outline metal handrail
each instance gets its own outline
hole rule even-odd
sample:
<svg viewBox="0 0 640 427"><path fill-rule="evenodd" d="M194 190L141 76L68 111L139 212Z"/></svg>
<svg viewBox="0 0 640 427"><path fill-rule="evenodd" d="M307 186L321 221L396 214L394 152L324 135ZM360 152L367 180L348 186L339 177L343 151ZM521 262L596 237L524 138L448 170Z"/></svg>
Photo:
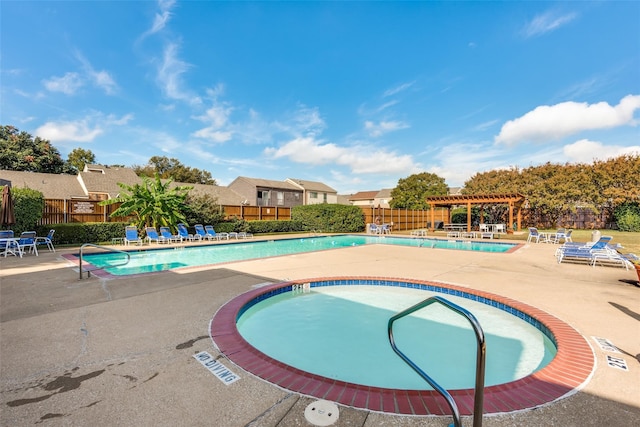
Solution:
<svg viewBox="0 0 640 427"><path fill-rule="evenodd" d="M451 394L430 377L403 353L397 347L394 340L392 328L395 321L418 310L437 302L465 317L471 324L475 332L478 346L477 350L476 365L475 391L474 398L474 410L473 427L481 427L482 423L484 392L485 367L486 345L483 331L475 316L467 310L439 296L433 296L391 317L388 323L388 330L389 340L393 350L415 371L437 391L445 398L452 412L455 427L462 427L459 410Z"/></svg>
<svg viewBox="0 0 640 427"><path fill-rule="evenodd" d="M82 270L83 262L83 252L84 248L88 246L100 249L103 249L112 252L122 253L127 257L126 261L121 264L113 264L108 267L116 267L125 265L130 262L130 255L128 252L124 251L94 244L89 243L85 243L80 247L79 256L79 279L81 280L83 277L83 268ZM91 274L91 270L87 270L87 278L89 278Z"/></svg>

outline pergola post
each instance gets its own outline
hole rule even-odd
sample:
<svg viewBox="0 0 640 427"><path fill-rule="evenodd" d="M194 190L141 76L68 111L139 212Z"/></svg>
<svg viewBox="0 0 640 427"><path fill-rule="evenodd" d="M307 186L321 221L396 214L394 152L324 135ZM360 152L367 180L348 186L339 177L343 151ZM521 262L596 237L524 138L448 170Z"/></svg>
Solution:
<svg viewBox="0 0 640 427"><path fill-rule="evenodd" d="M513 232L513 207L514 209L513 203L514 202L510 201L508 207L509 205L509 223L507 229L511 229Z"/></svg>
<svg viewBox="0 0 640 427"><path fill-rule="evenodd" d="M469 201L467 204L467 232L470 232L471 230L471 204Z"/></svg>
<svg viewBox="0 0 640 427"><path fill-rule="evenodd" d="M435 231L435 208L433 204L430 204L430 210L431 224L430 231Z"/></svg>

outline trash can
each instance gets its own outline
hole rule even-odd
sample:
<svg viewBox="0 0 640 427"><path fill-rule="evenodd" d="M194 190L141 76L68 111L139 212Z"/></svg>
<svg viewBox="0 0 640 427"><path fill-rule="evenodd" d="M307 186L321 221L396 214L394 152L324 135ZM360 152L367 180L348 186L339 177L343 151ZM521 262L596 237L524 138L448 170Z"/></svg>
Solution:
<svg viewBox="0 0 640 427"><path fill-rule="evenodd" d="M601 232L598 230L594 230L593 232L592 230L592 235L591 240L592 242L596 242L600 240L601 236Z"/></svg>

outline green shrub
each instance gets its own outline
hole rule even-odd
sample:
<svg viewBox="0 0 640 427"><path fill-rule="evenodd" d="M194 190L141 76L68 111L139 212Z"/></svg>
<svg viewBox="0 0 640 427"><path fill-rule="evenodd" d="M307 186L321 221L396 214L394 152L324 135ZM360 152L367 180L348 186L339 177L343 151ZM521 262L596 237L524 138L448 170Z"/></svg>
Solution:
<svg viewBox="0 0 640 427"><path fill-rule="evenodd" d="M234 219L234 220L219 222L214 227L217 232L249 232L255 234L266 234L290 232L298 232L305 231L304 225L300 221L284 220L264 220L248 221L240 219Z"/></svg>
<svg viewBox="0 0 640 427"><path fill-rule="evenodd" d="M43 215L45 203L43 194L39 191L26 188L12 188L11 192L14 205L14 211L16 223L11 228L16 236L25 231L32 231L36 229L36 225Z"/></svg>
<svg viewBox="0 0 640 427"><path fill-rule="evenodd" d="M305 227L300 221L286 220L269 220L265 221L248 221L249 229L248 231L254 234L267 233L276 233L299 232L305 231Z"/></svg>
<svg viewBox="0 0 640 427"><path fill-rule="evenodd" d="M364 213L358 206L326 204L317 204L313 205L297 206L292 209L292 220L301 222L305 230L309 231L313 230L321 232L359 232L364 231L365 227Z"/></svg>
<svg viewBox="0 0 640 427"><path fill-rule="evenodd" d="M629 203L625 203L617 207L614 212L614 216L616 220L619 231L636 232L640 232L640 205L634 201Z"/></svg>
<svg viewBox="0 0 640 427"><path fill-rule="evenodd" d="M125 234L125 228L129 223L115 222L107 223L70 223L42 225L34 228L39 236L46 236L50 229L56 229L53 239L54 245L81 245L85 243L91 243L95 244L106 243L110 243L112 238L122 238Z"/></svg>
<svg viewBox="0 0 640 427"><path fill-rule="evenodd" d="M205 225L210 224L216 224L224 219L224 212L218 203L216 198L206 194L189 194L185 202L184 213L186 222L191 226L197 224L201 224Z"/></svg>
<svg viewBox="0 0 640 427"><path fill-rule="evenodd" d="M623 214L617 218L617 223L619 231L636 232L640 232L640 214L628 211Z"/></svg>

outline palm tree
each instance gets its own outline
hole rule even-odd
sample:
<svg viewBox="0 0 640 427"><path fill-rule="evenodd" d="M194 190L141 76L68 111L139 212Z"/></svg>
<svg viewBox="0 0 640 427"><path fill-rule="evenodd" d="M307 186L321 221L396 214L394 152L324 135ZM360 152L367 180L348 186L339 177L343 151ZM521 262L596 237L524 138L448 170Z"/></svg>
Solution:
<svg viewBox="0 0 640 427"><path fill-rule="evenodd" d="M137 219L137 228L166 226L175 227L178 222L186 222L184 213L186 196L193 186L169 186L174 181L170 179L163 182L156 172L154 179L142 177L143 183L130 186L122 183L118 183L124 192L119 197L101 202L102 206L118 203L122 204L109 216L114 217L120 216L125 217L134 215Z"/></svg>

